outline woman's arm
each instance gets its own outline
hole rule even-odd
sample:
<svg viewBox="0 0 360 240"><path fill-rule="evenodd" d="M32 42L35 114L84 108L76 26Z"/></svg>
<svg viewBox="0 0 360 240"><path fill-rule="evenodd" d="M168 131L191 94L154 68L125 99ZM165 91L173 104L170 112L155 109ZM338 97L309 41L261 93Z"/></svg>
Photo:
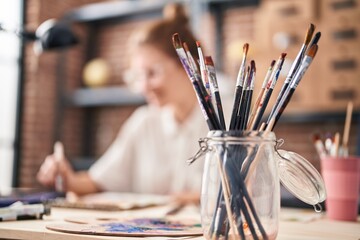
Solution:
<svg viewBox="0 0 360 240"><path fill-rule="evenodd" d="M67 185L67 189L65 190L70 191L75 193L78 195L83 195L93 193L100 192L101 190L95 183L91 178L87 171L78 171L80 172L76 172L67 179L68 180Z"/></svg>

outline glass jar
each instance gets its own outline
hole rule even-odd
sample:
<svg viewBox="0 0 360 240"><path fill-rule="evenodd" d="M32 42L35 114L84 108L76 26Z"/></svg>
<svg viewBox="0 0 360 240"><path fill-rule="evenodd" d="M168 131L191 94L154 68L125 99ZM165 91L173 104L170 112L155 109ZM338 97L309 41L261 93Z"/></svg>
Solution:
<svg viewBox="0 0 360 240"><path fill-rule="evenodd" d="M314 205L324 200L326 195L324 185L320 175L312 165L297 155L289 159L281 156L277 150L277 142L274 132L244 131L211 131L205 139L200 140L201 152L206 153L201 196L201 216L205 239L276 239L279 226L280 196L280 179L294 195L308 203ZM303 193L299 187L306 189ZM284 151L281 155L289 152ZM293 185L297 186L295 190Z"/></svg>

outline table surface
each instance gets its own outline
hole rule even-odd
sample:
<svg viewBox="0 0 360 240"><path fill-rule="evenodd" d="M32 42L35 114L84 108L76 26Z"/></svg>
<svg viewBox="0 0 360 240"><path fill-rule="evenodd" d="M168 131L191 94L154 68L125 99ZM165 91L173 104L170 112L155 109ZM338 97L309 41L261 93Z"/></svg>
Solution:
<svg viewBox="0 0 360 240"><path fill-rule="evenodd" d="M74 217L90 217L88 218L100 217L163 217L171 206L159 206L157 207L147 208L138 210L126 211L100 211L79 209L57 208L51 208L51 216L46 216L41 220L28 220L0 222L0 239L14 239L61 240L70 239L75 240L100 239L124 239L126 238L112 237L62 233L46 229L46 226L50 224L65 223L64 219ZM315 240L319 239L334 240L360 240L360 216L357 222L334 221L327 219L325 213L318 213L309 209L302 209L282 208L280 216L280 225L277 239L282 240ZM200 220L198 209L194 207L187 207L177 214L180 218L185 216L194 218ZM149 237L149 239L172 239L168 237ZM203 239L203 237L186 237L186 239ZM133 238L132 239L143 239L145 238ZM182 239L180 238L171 238L174 239Z"/></svg>

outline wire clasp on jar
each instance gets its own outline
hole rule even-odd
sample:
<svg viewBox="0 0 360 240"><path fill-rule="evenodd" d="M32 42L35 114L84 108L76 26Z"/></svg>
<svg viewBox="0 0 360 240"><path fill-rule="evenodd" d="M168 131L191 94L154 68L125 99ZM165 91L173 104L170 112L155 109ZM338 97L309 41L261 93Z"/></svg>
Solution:
<svg viewBox="0 0 360 240"><path fill-rule="evenodd" d="M200 149L195 153L195 155L187 160L187 163L190 165L198 159L205 155L208 152L212 150L212 149L208 144L209 138L200 138L198 141Z"/></svg>

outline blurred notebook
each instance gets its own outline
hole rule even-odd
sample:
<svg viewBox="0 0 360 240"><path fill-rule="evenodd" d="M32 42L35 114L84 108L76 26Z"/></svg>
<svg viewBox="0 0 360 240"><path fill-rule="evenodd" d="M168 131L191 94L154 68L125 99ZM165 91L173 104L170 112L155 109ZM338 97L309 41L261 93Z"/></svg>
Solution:
<svg viewBox="0 0 360 240"><path fill-rule="evenodd" d="M74 208L86 209L101 210L111 211L136 209L154 206L165 205L170 202L170 197L165 195L142 194L128 193L106 192L102 192L104 193L91 194L81 197L74 199L68 198L67 200L63 199L52 201L51 206L55 207Z"/></svg>

